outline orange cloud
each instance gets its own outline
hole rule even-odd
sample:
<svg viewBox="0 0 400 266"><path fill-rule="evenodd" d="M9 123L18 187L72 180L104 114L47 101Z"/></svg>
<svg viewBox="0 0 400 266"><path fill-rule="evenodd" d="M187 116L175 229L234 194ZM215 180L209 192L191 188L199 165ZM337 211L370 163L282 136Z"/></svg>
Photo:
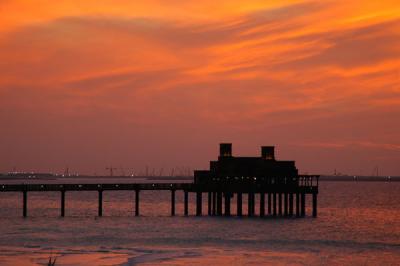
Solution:
<svg viewBox="0 0 400 266"><path fill-rule="evenodd" d="M257 146L265 142L277 143L290 148L292 142L332 143L346 147L351 143L382 143L386 145L357 145L361 148L375 149L381 153L398 151L385 143L396 143L400 128L394 121L399 116L400 11L395 1L381 1L377 3L366 3L358 1L330 1L322 3L315 1L211 1L169 1L167 6L164 1L86 1L78 5L72 1L42 1L3 1L0 6L0 123L8 125L0 141L0 148L13 151L9 157L3 158L8 167L18 161L25 146L32 150L44 148L51 151L60 141L69 144L62 148L57 162L60 167L71 152L72 146L90 158L91 149L99 154L112 153L111 149L124 150L115 160L128 164L134 150L149 150L135 164L144 164L146 158L151 159L152 151L164 147L155 163L161 165L166 156L171 164L176 164L181 159L178 147L182 140L192 148L200 148L227 139ZM28 152L20 164L29 167L46 162L36 160L33 152ZM89 160L86 170L108 163L109 157ZM397 165L389 163L386 167L393 172L400 170ZM90 144L84 142L94 134L98 134ZM198 158L193 156L187 163L195 164ZM103 149L97 145L116 142ZM135 143L132 149L127 148L131 142ZM36 127L29 131L22 130L28 127ZM146 147L148 141L154 147Z"/></svg>

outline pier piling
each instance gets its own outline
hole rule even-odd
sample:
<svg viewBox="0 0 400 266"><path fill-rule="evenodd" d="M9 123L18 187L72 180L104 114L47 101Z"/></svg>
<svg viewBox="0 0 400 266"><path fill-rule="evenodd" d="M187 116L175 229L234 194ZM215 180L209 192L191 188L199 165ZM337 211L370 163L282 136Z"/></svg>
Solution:
<svg viewBox="0 0 400 266"><path fill-rule="evenodd" d="M221 216L222 214L222 192L217 192L217 215Z"/></svg>
<svg viewBox="0 0 400 266"><path fill-rule="evenodd" d="M277 209L276 202L277 204L276 199L276 194L274 191L273 196L273 216L276 216L277 214Z"/></svg>
<svg viewBox="0 0 400 266"><path fill-rule="evenodd" d="M171 216L175 216L175 190L171 190Z"/></svg>
<svg viewBox="0 0 400 266"><path fill-rule="evenodd" d="M300 217L300 195L297 191L296 196L296 217Z"/></svg>
<svg viewBox="0 0 400 266"><path fill-rule="evenodd" d="M285 192L284 195L284 216L288 216L288 193Z"/></svg>
<svg viewBox="0 0 400 266"><path fill-rule="evenodd" d="M313 212L313 217L317 217L317 195L318 194L314 193L312 195L313 202L312 206Z"/></svg>
<svg viewBox="0 0 400 266"><path fill-rule="evenodd" d="M263 193L260 193L260 217L264 217L265 215L265 193L261 192Z"/></svg>
<svg viewBox="0 0 400 266"><path fill-rule="evenodd" d="M251 211L253 217L255 214L255 193L253 192L251 192Z"/></svg>
<svg viewBox="0 0 400 266"><path fill-rule="evenodd" d="M305 203L306 199L306 196L304 192L302 193L301 194L301 215L303 218L306 214L305 204L306 202Z"/></svg>
<svg viewBox="0 0 400 266"><path fill-rule="evenodd" d="M253 196L252 198L253 193L251 192L249 192L248 195L248 215L249 217L253 216L253 200L252 202Z"/></svg>
<svg viewBox="0 0 400 266"><path fill-rule="evenodd" d="M201 216L202 214L202 193L201 191L197 191L196 194L196 216Z"/></svg>
<svg viewBox="0 0 400 266"><path fill-rule="evenodd" d="M282 214L282 193L279 193L278 198L278 210L280 217Z"/></svg>
<svg viewBox="0 0 400 266"><path fill-rule="evenodd" d="M294 193L290 192L289 197L289 216L293 216L293 194Z"/></svg>
<svg viewBox="0 0 400 266"><path fill-rule="evenodd" d="M27 217L27 192L25 189L23 192L23 217Z"/></svg>
<svg viewBox="0 0 400 266"><path fill-rule="evenodd" d="M217 198L217 194L216 192L212 192L212 215L215 216L216 214L217 209L216 211Z"/></svg>
<svg viewBox="0 0 400 266"><path fill-rule="evenodd" d="M238 193L237 194L237 216L240 216L238 217L242 216L242 193L240 192Z"/></svg>
<svg viewBox="0 0 400 266"><path fill-rule="evenodd" d="M61 217L64 217L65 215L65 190L62 190L61 193Z"/></svg>
<svg viewBox="0 0 400 266"><path fill-rule="evenodd" d="M98 192L98 216L101 217L103 212L102 211L102 207L103 199L102 201L103 192L104 191L100 190Z"/></svg>
<svg viewBox="0 0 400 266"><path fill-rule="evenodd" d="M231 197L230 193L224 193L225 199L225 216L230 216L230 203Z"/></svg>
<svg viewBox="0 0 400 266"><path fill-rule="evenodd" d="M139 196L140 190L135 190L135 216L139 216Z"/></svg>
<svg viewBox="0 0 400 266"><path fill-rule="evenodd" d="M184 215L187 216L188 216L188 191L185 190L184 193Z"/></svg>
<svg viewBox="0 0 400 266"><path fill-rule="evenodd" d="M212 192L208 192L208 215L211 216L212 214Z"/></svg>
<svg viewBox="0 0 400 266"><path fill-rule="evenodd" d="M268 215L271 215L271 203L272 205L271 198L271 194L272 193L268 192Z"/></svg>

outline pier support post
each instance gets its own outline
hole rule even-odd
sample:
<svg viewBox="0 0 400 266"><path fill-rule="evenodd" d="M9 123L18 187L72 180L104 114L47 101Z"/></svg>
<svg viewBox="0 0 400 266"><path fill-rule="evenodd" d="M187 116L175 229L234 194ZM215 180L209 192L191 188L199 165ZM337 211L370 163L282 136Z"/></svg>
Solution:
<svg viewBox="0 0 400 266"><path fill-rule="evenodd" d="M301 215L303 218L306 214L305 206L306 202L306 195L305 193L301 193Z"/></svg>
<svg viewBox="0 0 400 266"><path fill-rule="evenodd" d="M212 192L208 192L208 215L211 216L212 214Z"/></svg>
<svg viewBox="0 0 400 266"><path fill-rule="evenodd" d="M175 216L175 190L171 190L171 216Z"/></svg>
<svg viewBox="0 0 400 266"><path fill-rule="evenodd" d="M231 194L229 193L224 193L225 195L224 194L225 198L225 216L230 216L230 204Z"/></svg>
<svg viewBox="0 0 400 266"><path fill-rule="evenodd" d="M103 192L102 190L98 190L98 216L101 217L102 215L102 207L103 199L102 201Z"/></svg>
<svg viewBox="0 0 400 266"><path fill-rule="evenodd" d="M248 197L247 205L248 211L247 209L248 216L254 216L255 210L255 196L254 192L249 192Z"/></svg>
<svg viewBox="0 0 400 266"><path fill-rule="evenodd" d="M284 194L284 216L288 216L288 194L286 191Z"/></svg>
<svg viewBox="0 0 400 266"><path fill-rule="evenodd" d="M65 190L61 190L61 217L64 217L65 215Z"/></svg>
<svg viewBox="0 0 400 266"><path fill-rule="evenodd" d="M289 197L289 215L292 216L293 216L293 194L294 193L290 192Z"/></svg>
<svg viewBox="0 0 400 266"><path fill-rule="evenodd" d="M272 205L271 198L271 194L272 193L268 192L268 215L271 215L272 211L271 213L271 203Z"/></svg>
<svg viewBox="0 0 400 266"><path fill-rule="evenodd" d="M216 210L217 198L217 194L216 192L212 192L212 215L216 216L214 215L216 215L216 211L218 210Z"/></svg>
<svg viewBox="0 0 400 266"><path fill-rule="evenodd" d="M282 215L282 193L279 193L278 198L279 196L278 201L278 209L279 215Z"/></svg>
<svg viewBox="0 0 400 266"><path fill-rule="evenodd" d="M140 190L135 190L135 216L139 216L139 196Z"/></svg>
<svg viewBox="0 0 400 266"><path fill-rule="evenodd" d="M184 215L187 216L188 216L188 191L184 191Z"/></svg>
<svg viewBox="0 0 400 266"><path fill-rule="evenodd" d="M202 193L201 191L197 191L196 194L196 216L201 216L202 214Z"/></svg>
<svg viewBox="0 0 400 266"><path fill-rule="evenodd" d="M251 195L251 213L253 217L255 214L255 193L252 192Z"/></svg>
<svg viewBox="0 0 400 266"><path fill-rule="evenodd" d="M222 192L217 192L217 215L222 215Z"/></svg>
<svg viewBox="0 0 400 266"><path fill-rule="evenodd" d="M300 217L300 195L298 191L296 194L296 216L299 217Z"/></svg>
<svg viewBox="0 0 400 266"><path fill-rule="evenodd" d="M312 194L313 200L313 207L312 205L313 211L313 217L317 217L317 194L315 193Z"/></svg>
<svg viewBox="0 0 400 266"><path fill-rule="evenodd" d="M242 216L242 193L240 192L238 193L237 194L237 216Z"/></svg>
<svg viewBox="0 0 400 266"><path fill-rule="evenodd" d="M266 193L262 192L260 194L260 217L264 217L265 213L265 194Z"/></svg>
<svg viewBox="0 0 400 266"><path fill-rule="evenodd" d="M27 192L25 189L23 192L23 217L27 217Z"/></svg>
<svg viewBox="0 0 400 266"><path fill-rule="evenodd" d="M276 197L277 196L275 191L273 194L273 216L276 216L277 214Z"/></svg>
<svg viewBox="0 0 400 266"><path fill-rule="evenodd" d="M248 194L248 209L247 207L248 216L251 217L252 215L252 210L251 212L252 208L251 193L250 191Z"/></svg>

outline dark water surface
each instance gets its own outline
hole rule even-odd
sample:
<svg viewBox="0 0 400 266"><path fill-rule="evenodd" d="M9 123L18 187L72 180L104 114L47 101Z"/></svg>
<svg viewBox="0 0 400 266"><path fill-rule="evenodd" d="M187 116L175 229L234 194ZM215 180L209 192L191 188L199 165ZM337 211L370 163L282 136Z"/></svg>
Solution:
<svg viewBox="0 0 400 266"><path fill-rule="evenodd" d="M141 192L141 217L133 217L134 192L103 192L103 218L97 218L97 192L66 192L66 218L59 218L60 194L53 192L33 192L28 194L28 218L22 218L22 193L0 193L0 265L45 265L50 255L57 257L57 265L250 265L400 265L400 182L321 182L318 206L318 218L293 219L218 217L183 217L183 193L177 193L176 217L169 217L170 209L170 192ZM194 214L194 195L191 195L189 208L192 215ZM312 206L309 197L307 207ZM311 209L307 208L307 214L311 215ZM237 210L234 203L231 210ZM244 212L247 205L244 200Z"/></svg>

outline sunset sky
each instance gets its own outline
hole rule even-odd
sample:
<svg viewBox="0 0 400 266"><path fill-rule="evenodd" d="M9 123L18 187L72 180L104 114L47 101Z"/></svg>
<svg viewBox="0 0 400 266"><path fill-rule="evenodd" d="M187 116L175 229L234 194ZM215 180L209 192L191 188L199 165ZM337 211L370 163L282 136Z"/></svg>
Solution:
<svg viewBox="0 0 400 266"><path fill-rule="evenodd" d="M1 0L0 8L0 171L52 171L63 172L67 166L73 171L90 174L104 174L106 166L112 165L127 172L164 168L165 175L174 167L206 168L209 160L217 157L219 142L233 142L233 153L239 155L259 155L260 145L277 145L277 159L295 160L301 173L333 173L334 169L341 173L370 175L378 165L381 175L400 175L400 1L351 1L268 1L262 0L230 1L152 0L143 1L89 0L82 1L62 0Z"/></svg>

